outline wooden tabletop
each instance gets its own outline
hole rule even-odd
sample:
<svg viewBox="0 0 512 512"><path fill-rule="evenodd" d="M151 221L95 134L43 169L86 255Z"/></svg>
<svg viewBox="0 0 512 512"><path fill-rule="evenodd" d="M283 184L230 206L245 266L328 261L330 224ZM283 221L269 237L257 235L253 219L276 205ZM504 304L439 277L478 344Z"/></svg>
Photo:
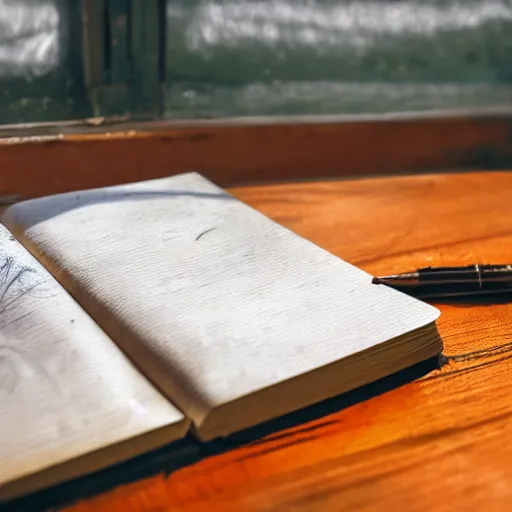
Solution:
<svg viewBox="0 0 512 512"><path fill-rule="evenodd" d="M357 404L267 435L262 439L224 451L174 470L169 476L159 475L126 485L68 507L67 511L113 512L286 511L387 511L402 508L408 511L479 510L509 510L512 499L512 309L512 305L502 304L489 306L439 306L442 312L438 325L445 344L446 365L404 385ZM420 176L235 188L232 193L286 226L342 258L374 274L403 271L427 265L459 265L473 263L509 263L512 259L512 175L504 172Z"/></svg>

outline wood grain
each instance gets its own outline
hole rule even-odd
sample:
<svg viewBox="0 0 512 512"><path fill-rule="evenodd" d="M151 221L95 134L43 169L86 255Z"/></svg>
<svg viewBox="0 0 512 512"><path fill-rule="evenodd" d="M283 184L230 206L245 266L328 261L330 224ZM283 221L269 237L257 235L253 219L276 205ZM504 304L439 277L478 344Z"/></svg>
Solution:
<svg viewBox="0 0 512 512"><path fill-rule="evenodd" d="M73 190L92 188L163 177L182 172L199 171L223 187L257 182L352 176L394 174L429 171L433 169L492 168L512 165L512 114L508 112L493 113L412 115L361 117L317 117L272 119L169 122L104 125L100 118L98 127L67 126L0 131L0 195L17 195L26 198Z"/></svg>
<svg viewBox="0 0 512 512"><path fill-rule="evenodd" d="M442 313L439 323L448 363L442 368L408 384L348 408L268 436L229 451L212 456L174 471L168 478L161 475L124 486L67 508L66 512L194 512L218 510L239 512L336 510L387 511L402 507L407 511L482 510L509 510L512 497L512 379L512 305L503 304L490 306L440 306ZM341 257L373 273L401 271L428 264L502 263L512 261L512 173L441 175L239 188L232 190L236 196Z"/></svg>

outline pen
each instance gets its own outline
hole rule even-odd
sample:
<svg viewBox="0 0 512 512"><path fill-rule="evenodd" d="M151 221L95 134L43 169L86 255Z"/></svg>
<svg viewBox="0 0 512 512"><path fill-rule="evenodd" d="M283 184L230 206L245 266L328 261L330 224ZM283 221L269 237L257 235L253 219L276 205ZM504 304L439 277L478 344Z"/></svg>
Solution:
<svg viewBox="0 0 512 512"><path fill-rule="evenodd" d="M376 284L383 284L419 298L461 297L512 293L512 265L491 265L475 264L461 267L429 267L406 273L378 277L374 277L372 282Z"/></svg>

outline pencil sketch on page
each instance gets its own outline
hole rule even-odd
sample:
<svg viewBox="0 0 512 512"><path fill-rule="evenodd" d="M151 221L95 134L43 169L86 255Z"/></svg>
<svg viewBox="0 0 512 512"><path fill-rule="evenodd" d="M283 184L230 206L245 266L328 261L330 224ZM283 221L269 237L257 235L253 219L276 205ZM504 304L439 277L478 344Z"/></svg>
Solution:
<svg viewBox="0 0 512 512"><path fill-rule="evenodd" d="M29 257L25 258L17 256L19 249L13 251L9 250L11 244L18 244L12 236L2 233L0 240L3 254L0 254L0 391L10 394L14 393L25 374L34 372L51 380L40 364L34 361L15 343L17 324L23 320L27 320L33 312L29 304L22 304L29 298L46 298L52 296L51 288L44 278L29 263Z"/></svg>

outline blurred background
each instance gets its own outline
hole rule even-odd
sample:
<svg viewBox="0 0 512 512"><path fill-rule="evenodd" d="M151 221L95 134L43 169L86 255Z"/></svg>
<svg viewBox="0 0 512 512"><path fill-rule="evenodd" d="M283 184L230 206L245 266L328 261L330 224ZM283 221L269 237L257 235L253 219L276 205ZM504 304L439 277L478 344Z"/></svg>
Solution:
<svg viewBox="0 0 512 512"><path fill-rule="evenodd" d="M512 0L94 0L0 0L0 124L47 122L92 117L128 116L133 119L211 118L241 116L258 116L389 113L446 109L499 108L512 106Z"/></svg>

